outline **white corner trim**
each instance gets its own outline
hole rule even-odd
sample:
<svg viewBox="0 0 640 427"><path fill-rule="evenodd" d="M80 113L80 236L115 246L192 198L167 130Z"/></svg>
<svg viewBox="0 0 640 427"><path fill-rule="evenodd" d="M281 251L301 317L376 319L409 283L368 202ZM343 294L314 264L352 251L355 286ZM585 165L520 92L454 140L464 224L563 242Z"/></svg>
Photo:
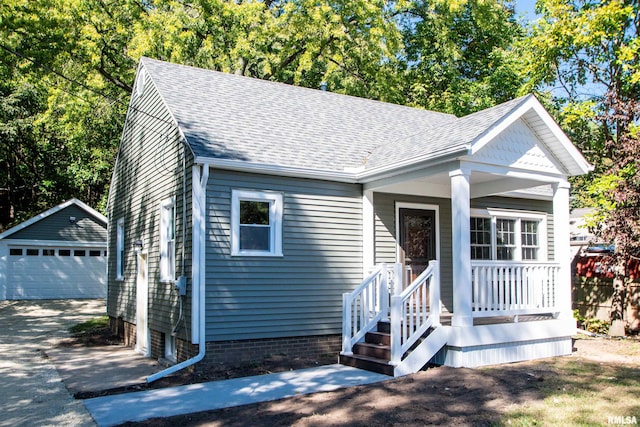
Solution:
<svg viewBox="0 0 640 427"><path fill-rule="evenodd" d="M206 189L209 176L209 166L196 164L192 168L192 246L193 250L192 259L192 313L191 317L192 329L192 343L199 344L202 342L201 348L204 348L205 306L204 299L205 295L206 265L205 261L206 255L206 243L205 239L206 233Z"/></svg>
<svg viewBox="0 0 640 427"><path fill-rule="evenodd" d="M370 267L375 265L375 212L373 199L374 195L372 190L364 190L362 198L362 228L363 226L362 232L363 260L362 264L363 270L363 277L367 276Z"/></svg>
<svg viewBox="0 0 640 427"><path fill-rule="evenodd" d="M13 234L28 227L33 224L72 205L73 204L84 210L91 215L95 217L106 225L107 223L107 218L76 198L73 198L35 216L8 230L0 234L0 239L4 239Z"/></svg>

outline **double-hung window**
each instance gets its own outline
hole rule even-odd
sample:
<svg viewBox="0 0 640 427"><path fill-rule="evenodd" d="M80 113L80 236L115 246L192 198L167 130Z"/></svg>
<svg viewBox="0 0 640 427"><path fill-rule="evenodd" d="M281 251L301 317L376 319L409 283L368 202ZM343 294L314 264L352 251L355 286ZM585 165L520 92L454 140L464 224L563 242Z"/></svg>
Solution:
<svg viewBox="0 0 640 427"><path fill-rule="evenodd" d="M117 219L116 228L116 280L124 280L125 251L124 244L124 218Z"/></svg>
<svg viewBox="0 0 640 427"><path fill-rule="evenodd" d="M272 192L241 190L232 190L231 222L232 234L231 239L232 255L263 256L282 256L282 230L283 200L282 194Z"/></svg>
<svg viewBox="0 0 640 427"><path fill-rule="evenodd" d="M545 260L546 256L546 215L541 213L500 210L491 209L487 210L473 209L470 225L471 258L475 260L526 261Z"/></svg>
<svg viewBox="0 0 640 427"><path fill-rule="evenodd" d="M163 282L173 282L175 279L175 205L175 199L171 198L163 201L161 204L160 215L160 280Z"/></svg>

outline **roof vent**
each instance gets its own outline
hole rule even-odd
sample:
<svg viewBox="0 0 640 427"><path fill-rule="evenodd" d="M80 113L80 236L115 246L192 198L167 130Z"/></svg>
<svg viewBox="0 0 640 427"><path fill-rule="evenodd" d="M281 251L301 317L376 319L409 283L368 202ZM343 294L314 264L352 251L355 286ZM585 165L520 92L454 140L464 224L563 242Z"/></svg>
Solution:
<svg viewBox="0 0 640 427"><path fill-rule="evenodd" d="M320 83L320 87L321 91L326 92L327 88L327 83L328 82L324 81Z"/></svg>

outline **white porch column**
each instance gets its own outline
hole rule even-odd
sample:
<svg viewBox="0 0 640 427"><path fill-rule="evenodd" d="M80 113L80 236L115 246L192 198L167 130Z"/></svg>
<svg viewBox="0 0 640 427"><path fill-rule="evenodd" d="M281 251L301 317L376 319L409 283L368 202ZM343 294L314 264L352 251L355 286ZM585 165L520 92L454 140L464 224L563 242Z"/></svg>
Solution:
<svg viewBox="0 0 640 427"><path fill-rule="evenodd" d="M470 239L470 172L460 169L450 172L452 213L452 244L453 266L453 311L452 326L457 327L473 326L472 307L472 285Z"/></svg>
<svg viewBox="0 0 640 427"><path fill-rule="evenodd" d="M571 290L571 267L570 235L569 226L570 221L569 198L570 183L563 181L553 185L554 253L554 260L561 264L558 280L558 286L556 289L557 305L560 309L560 316L564 318L572 318Z"/></svg>
<svg viewBox="0 0 640 427"><path fill-rule="evenodd" d="M363 192L362 205L362 210L363 220L362 224L363 264L363 277L368 276L368 268L375 266L375 218L373 200L373 190L366 190Z"/></svg>

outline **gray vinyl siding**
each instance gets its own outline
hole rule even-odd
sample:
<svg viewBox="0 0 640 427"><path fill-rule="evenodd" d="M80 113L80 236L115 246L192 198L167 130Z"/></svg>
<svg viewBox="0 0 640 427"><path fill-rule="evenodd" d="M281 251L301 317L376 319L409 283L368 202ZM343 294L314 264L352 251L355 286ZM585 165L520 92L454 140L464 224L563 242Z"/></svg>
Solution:
<svg viewBox="0 0 640 427"><path fill-rule="evenodd" d="M439 216L438 221L440 233L439 239L440 251L441 298L446 310L452 311L452 255L451 242L452 238L451 229L451 199L434 198L384 193L374 193L375 227L375 251L376 263L395 263L397 258L396 249L396 213L395 209L396 203L414 203L434 205L438 205Z"/></svg>
<svg viewBox="0 0 640 427"><path fill-rule="evenodd" d="M189 278L187 282L190 295L191 281L191 174L192 156L180 138L179 132L152 82L148 80L144 92L140 97L134 90L124 128L110 190L108 211L109 221L108 289L107 310L109 315L123 318L126 322L136 323L136 284L137 258L133 246L134 241L142 239L148 260L149 306L148 325L150 329L169 334L178 320L179 301L171 283L160 283L159 264L159 223L161 201L175 196L176 234L176 276L183 274ZM116 281L116 222L124 217L125 233L125 281ZM183 247L185 254L186 271L181 270ZM183 178L183 155L185 155L186 182ZM187 315L185 324L191 324L188 316L189 306L188 302L185 308ZM183 327L178 333L182 337L186 337L186 331ZM183 201L183 189L186 185L186 205ZM185 237L183 241L183 226L185 226Z"/></svg>
<svg viewBox="0 0 640 427"><path fill-rule="evenodd" d="M101 220L97 218L75 205L71 205L59 211L58 211L11 235L11 239L32 240L48 240L78 242L105 242L107 238L106 224ZM76 221L72 224L68 218L75 217Z"/></svg>
<svg viewBox="0 0 640 427"><path fill-rule="evenodd" d="M208 341L301 336L341 333L341 295L352 290L362 281L362 209L361 186L304 179L286 178L211 170L207 190L208 233L206 259L206 295L207 317L206 329ZM283 193L283 257L263 257L231 256L230 210L232 189L263 190Z"/></svg>
<svg viewBox="0 0 640 427"><path fill-rule="evenodd" d="M517 210L543 213L547 213L547 252L550 261L554 259L553 209L553 205L552 201L548 201L531 199L525 199L493 196L476 199L471 200L471 208L484 209L491 208Z"/></svg>

